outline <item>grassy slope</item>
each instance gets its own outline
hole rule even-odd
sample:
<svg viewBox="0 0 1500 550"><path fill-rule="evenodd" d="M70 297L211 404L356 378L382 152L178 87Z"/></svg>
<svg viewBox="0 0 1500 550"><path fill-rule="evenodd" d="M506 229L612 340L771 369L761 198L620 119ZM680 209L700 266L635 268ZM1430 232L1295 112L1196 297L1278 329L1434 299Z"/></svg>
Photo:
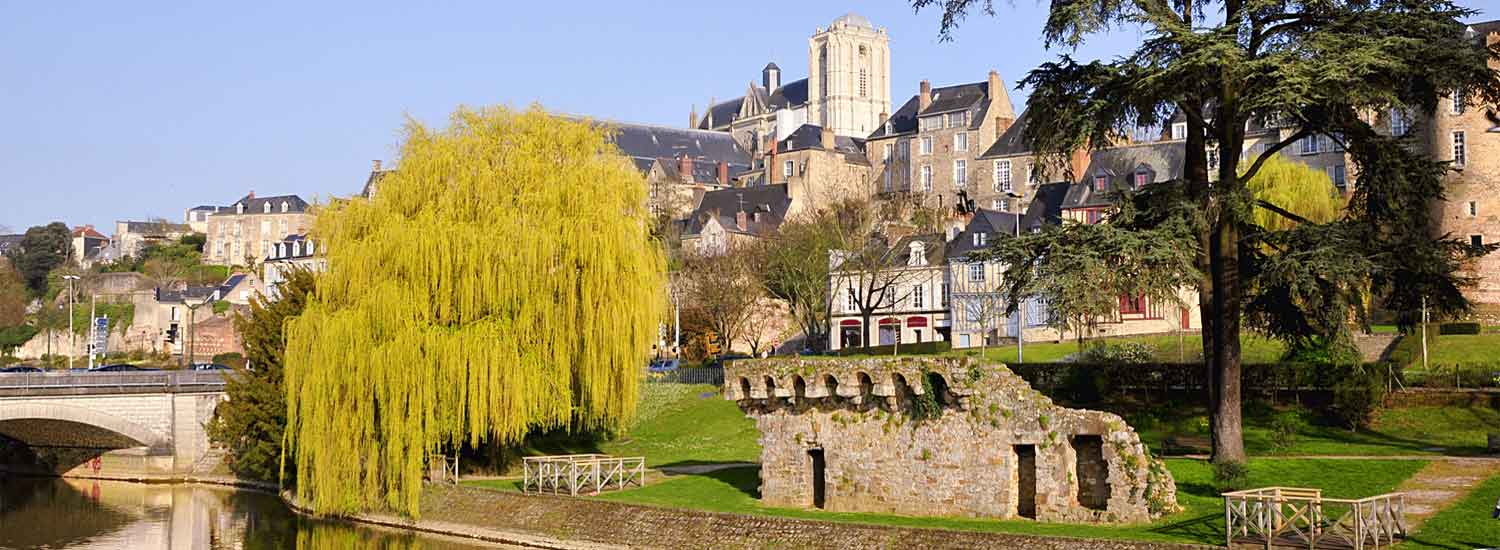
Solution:
<svg viewBox="0 0 1500 550"><path fill-rule="evenodd" d="M1399 546L1400 550L1438 549L1451 550L1467 550L1473 548L1500 546L1500 521L1491 518L1492 511L1500 494L1500 476L1495 476L1485 482L1466 498L1429 519L1407 542Z"/></svg>
<svg viewBox="0 0 1500 550"><path fill-rule="evenodd" d="M1500 425L1500 410L1483 407L1418 407L1383 410L1370 428L1356 432L1344 428L1319 424L1316 420L1305 422L1299 429L1295 444L1280 449L1273 444L1270 413L1247 408L1244 421L1244 434L1247 451L1253 455L1355 455L1378 456L1443 454L1458 455L1476 455L1484 453L1487 433ZM1205 442L1208 437L1207 416L1200 408L1196 410L1175 409L1179 414L1164 417L1133 417L1127 414L1127 419L1151 448L1160 450L1168 436L1189 436Z"/></svg>
<svg viewBox="0 0 1500 550"><path fill-rule="evenodd" d="M757 461L759 456L758 433L753 423L735 404L719 395L717 387L709 385L647 384L642 387L643 397L635 424L618 439L601 445L602 452L620 456L645 456L649 466L710 462Z"/></svg>
<svg viewBox="0 0 1500 550"><path fill-rule="evenodd" d="M1202 347L1201 336L1194 334L1185 334L1180 337L1171 335L1117 337L1106 339L1109 343L1132 342L1145 343L1155 348L1157 359L1167 362L1191 362L1200 360ZM1242 361L1246 363L1262 363L1278 361L1284 352L1284 346L1278 341L1246 333L1242 339ZM1060 361L1065 356L1078 351L1077 341L1029 343L1025 343L1025 358L1028 363ZM1015 362L1017 355L1015 345L986 348L985 357L1003 362ZM970 349L953 352L962 353L978 350ZM1088 344L1106 340L1094 340L1084 343Z"/></svg>
<svg viewBox="0 0 1500 550"><path fill-rule="evenodd" d="M658 506L884 525L1158 541L1220 543L1223 536L1223 503L1211 484L1212 472L1205 462L1171 458L1167 463L1177 482L1179 502L1185 510L1150 525L1130 526L1096 526L1040 523L1022 520L1010 521L958 518L928 518L862 513L836 513L810 510L763 507L758 500L758 468L739 468L702 475L677 476L641 489L600 495L601 499ZM1253 459L1251 465L1250 486L1282 485L1321 487L1329 497L1358 497L1388 492L1423 466L1425 462L1392 460L1351 461L1295 459Z"/></svg>

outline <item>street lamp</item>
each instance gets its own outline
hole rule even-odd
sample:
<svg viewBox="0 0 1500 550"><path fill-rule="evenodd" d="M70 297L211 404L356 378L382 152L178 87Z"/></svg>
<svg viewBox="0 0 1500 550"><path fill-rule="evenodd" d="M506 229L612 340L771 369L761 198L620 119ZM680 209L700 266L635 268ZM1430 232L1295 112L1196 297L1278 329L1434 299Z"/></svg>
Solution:
<svg viewBox="0 0 1500 550"><path fill-rule="evenodd" d="M1018 354L1017 363L1024 363L1024 336L1026 304L1024 298L1018 308L1017 343L1017 350ZM1014 236L1019 239L1022 217L1021 213L1013 213L1014 219ZM1025 196L1011 191L1005 192L1008 197L1017 199L1017 207Z"/></svg>
<svg viewBox="0 0 1500 550"><path fill-rule="evenodd" d="M195 349L195 338L196 334L195 319L195 313L197 308L207 303L207 297L194 298L187 295L187 291L185 288L183 299L184 305L189 309L188 335L186 344L187 358L187 362L189 369L193 365Z"/></svg>
<svg viewBox="0 0 1500 550"><path fill-rule="evenodd" d="M68 320L70 340L70 348L68 351L68 369L72 371L74 355L76 350L76 336L74 332L73 320L74 294L74 281L79 280L80 276L68 274L62 277L68 281L69 307L68 310Z"/></svg>

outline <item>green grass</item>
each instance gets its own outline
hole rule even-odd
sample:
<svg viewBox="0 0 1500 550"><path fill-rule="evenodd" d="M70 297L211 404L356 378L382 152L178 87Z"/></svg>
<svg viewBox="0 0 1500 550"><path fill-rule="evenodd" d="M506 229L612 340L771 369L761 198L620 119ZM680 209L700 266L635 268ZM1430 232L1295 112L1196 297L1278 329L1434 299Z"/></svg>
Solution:
<svg viewBox="0 0 1500 550"><path fill-rule="evenodd" d="M1475 335L1439 335L1429 345L1429 362L1433 364L1458 364L1487 362L1500 363L1500 333L1487 333Z"/></svg>
<svg viewBox="0 0 1500 550"><path fill-rule="evenodd" d="M1185 459L1168 459L1167 464L1177 481L1177 497L1183 511L1148 525L1108 526L1041 523L1032 521L918 517L865 513L838 513L813 510L765 507L758 500L758 468L737 468L700 475L679 475L643 488L600 495L598 499L664 507L881 525L1170 542L1221 543L1224 531L1222 499L1211 484L1212 472L1205 462ZM1303 486L1324 488L1326 496L1340 498L1368 496L1390 491L1426 464L1422 461L1404 460L1349 461L1290 459L1252 459L1250 475L1250 486Z"/></svg>
<svg viewBox="0 0 1500 550"><path fill-rule="evenodd" d="M1500 546L1500 522L1491 517L1496 502L1500 497L1500 476L1495 476L1483 483L1467 497L1428 519L1426 523L1404 543L1396 548L1400 550L1422 550L1431 549L1454 550L1468 550L1477 548Z"/></svg>
<svg viewBox="0 0 1500 550"><path fill-rule="evenodd" d="M1245 407L1244 438L1247 451L1254 456L1282 455L1352 455L1375 456L1412 455L1479 455L1485 452L1487 432L1500 428L1500 410L1484 407L1419 407L1388 409L1381 412L1370 428L1357 431L1329 425L1305 413L1293 445L1279 448L1274 444L1272 422L1274 412L1264 407ZM1125 415L1128 422L1137 430L1143 441L1154 450L1164 450L1167 437L1185 438L1206 443L1209 434L1206 411L1174 407L1178 414Z"/></svg>
<svg viewBox="0 0 1500 550"><path fill-rule="evenodd" d="M1185 334L1180 337L1173 335L1161 335L1118 337L1085 341L1086 346L1099 342L1117 343L1126 342L1144 343L1153 347L1157 359L1164 362L1196 362L1201 360L1202 352L1201 336L1196 334ZM1242 338L1242 361L1246 363L1266 363L1278 361L1285 352L1284 345L1279 341L1247 333ZM1067 355L1078 352L1078 345L1076 341L1058 342L1027 342L1024 347L1025 363L1059 362ZM986 358L1007 363L1016 362L1017 352L1015 345L987 348L984 354ZM954 350L953 354L978 353L977 349L969 348L962 350Z"/></svg>

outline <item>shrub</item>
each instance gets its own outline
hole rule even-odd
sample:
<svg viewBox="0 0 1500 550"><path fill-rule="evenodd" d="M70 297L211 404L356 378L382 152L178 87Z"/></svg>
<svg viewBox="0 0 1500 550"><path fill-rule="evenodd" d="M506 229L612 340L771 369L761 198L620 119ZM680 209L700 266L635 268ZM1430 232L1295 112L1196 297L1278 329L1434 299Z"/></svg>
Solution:
<svg viewBox="0 0 1500 550"><path fill-rule="evenodd" d="M230 309L231 305L228 301L222 300L217 300L212 305L212 310L215 315L222 315Z"/></svg>
<svg viewBox="0 0 1500 550"><path fill-rule="evenodd" d="M1069 355L1064 362L1099 364L1142 364L1155 362L1155 351L1152 346L1138 342L1124 342L1119 344L1102 343L1091 347L1082 352Z"/></svg>
<svg viewBox="0 0 1500 550"><path fill-rule="evenodd" d="M1451 322L1440 324L1438 332L1441 335L1479 335L1482 331L1482 327L1480 323L1476 322Z"/></svg>
<svg viewBox="0 0 1500 550"><path fill-rule="evenodd" d="M1221 491L1233 491L1245 488L1248 483L1249 470L1247 464L1240 462L1227 462L1217 462L1213 464L1214 483L1216 488Z"/></svg>
<svg viewBox="0 0 1500 550"><path fill-rule="evenodd" d="M1301 429L1305 424L1300 413L1296 411L1285 411L1275 415L1272 420L1271 425L1272 432L1271 439L1274 447L1281 450L1289 449L1296 445Z"/></svg>
<svg viewBox="0 0 1500 550"><path fill-rule="evenodd" d="M1384 370L1377 365L1356 365L1343 368L1332 390L1332 401L1330 412L1340 424L1353 429L1367 427L1372 419L1375 412L1384 401L1387 391L1387 382Z"/></svg>
<svg viewBox="0 0 1500 550"><path fill-rule="evenodd" d="M212 357L211 362L226 365L231 367L240 368L244 366L245 360L242 354L237 352L230 352L217 354Z"/></svg>

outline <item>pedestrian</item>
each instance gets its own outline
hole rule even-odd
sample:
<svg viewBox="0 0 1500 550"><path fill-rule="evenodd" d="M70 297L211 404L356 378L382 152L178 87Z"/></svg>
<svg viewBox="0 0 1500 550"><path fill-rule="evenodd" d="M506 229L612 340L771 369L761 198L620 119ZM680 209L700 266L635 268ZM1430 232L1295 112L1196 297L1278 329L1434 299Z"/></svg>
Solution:
<svg viewBox="0 0 1500 550"><path fill-rule="evenodd" d="M1500 519L1500 499L1497 499L1494 509L1492 513L1492 518Z"/></svg>

